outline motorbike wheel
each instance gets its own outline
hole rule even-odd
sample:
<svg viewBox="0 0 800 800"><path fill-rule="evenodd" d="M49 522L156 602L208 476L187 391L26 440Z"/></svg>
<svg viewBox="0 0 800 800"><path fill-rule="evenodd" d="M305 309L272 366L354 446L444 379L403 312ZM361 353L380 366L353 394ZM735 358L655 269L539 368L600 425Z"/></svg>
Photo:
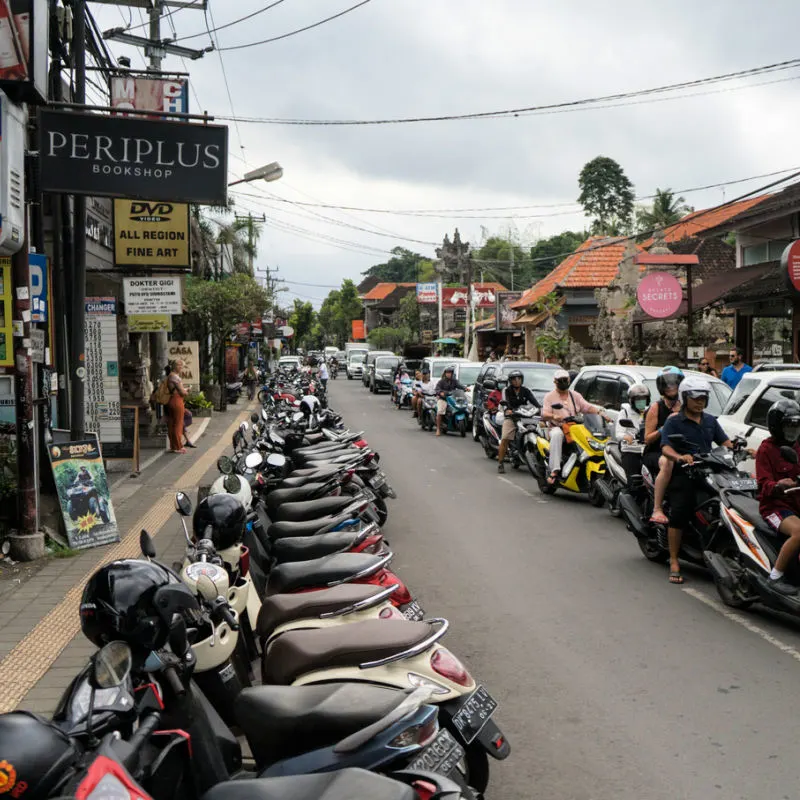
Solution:
<svg viewBox="0 0 800 800"><path fill-rule="evenodd" d="M600 509L605 503L605 499L602 493L596 485L596 481L592 481L588 491L588 498L591 505Z"/></svg>
<svg viewBox="0 0 800 800"><path fill-rule="evenodd" d="M725 605L735 609L746 610L753 604L752 600L743 600L740 593L737 589L732 590L715 580L715 585L721 600ZM730 570L737 578L737 586L740 586L744 580L743 572L738 559L738 552L733 545L730 545L720 552Z"/></svg>
<svg viewBox="0 0 800 800"><path fill-rule="evenodd" d="M637 542L643 555L648 560L654 563L665 564L669 561L669 554L662 550L655 540L651 539L643 539L637 536Z"/></svg>
<svg viewBox="0 0 800 800"><path fill-rule="evenodd" d="M489 780L489 757L484 748L479 744L475 742L465 748L466 754L464 760L466 768L466 774L464 774L464 778L468 785L482 798L488 786Z"/></svg>
<svg viewBox="0 0 800 800"><path fill-rule="evenodd" d="M466 438L467 426L466 419L462 418L458 424L458 430L462 438Z"/></svg>
<svg viewBox="0 0 800 800"><path fill-rule="evenodd" d="M480 422L478 418L477 413L473 413L472 420L472 437L474 442L479 442L481 437L480 428Z"/></svg>
<svg viewBox="0 0 800 800"><path fill-rule="evenodd" d="M549 484L546 478L537 476L536 478L537 486L541 494L548 495L554 495L557 489L557 484Z"/></svg>
<svg viewBox="0 0 800 800"><path fill-rule="evenodd" d="M494 451L489 442L488 437L482 441L484 449L484 451L488 459L493 460L498 456Z"/></svg>

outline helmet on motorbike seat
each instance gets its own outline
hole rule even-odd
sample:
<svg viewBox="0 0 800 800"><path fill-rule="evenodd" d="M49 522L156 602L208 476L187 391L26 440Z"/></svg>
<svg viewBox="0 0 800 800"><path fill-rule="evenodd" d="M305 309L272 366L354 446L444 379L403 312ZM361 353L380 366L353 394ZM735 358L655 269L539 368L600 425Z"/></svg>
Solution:
<svg viewBox="0 0 800 800"><path fill-rule="evenodd" d="M650 406L651 398L651 394L649 388L640 382L629 387L627 395L628 402L632 409L639 413L643 413Z"/></svg>
<svg viewBox="0 0 800 800"><path fill-rule="evenodd" d="M792 444L800 437L800 404L788 398L782 398L771 405L767 413L767 426L772 437L781 442Z"/></svg>
<svg viewBox="0 0 800 800"><path fill-rule="evenodd" d="M74 774L70 768L77 762L81 754L80 748L52 723L28 711L14 711L0 716L0 752L2 756L0 763L0 793L8 793L9 798L24 797L28 800L41 800L62 793L56 790L64 779L71 778Z"/></svg>
<svg viewBox="0 0 800 800"><path fill-rule="evenodd" d="M678 394L681 406L685 406L687 398L697 399L701 397L705 397L707 403L712 391L710 382L703 377L688 376L682 380L679 385Z"/></svg>
<svg viewBox="0 0 800 800"><path fill-rule="evenodd" d="M656 387L660 394L664 395L669 388L678 388L681 382L684 378L684 374L678 367L672 366L665 366L656 378Z"/></svg>
<svg viewBox="0 0 800 800"><path fill-rule="evenodd" d="M187 594L187 606L199 609L197 601L191 590L182 583L176 575L158 562L133 559L124 559L109 563L94 573L85 586L80 607L81 628L85 636L99 648L113 640L123 640L133 648L149 652L163 647L167 640L169 629L155 605L154 596L159 588L173 583L178 591L182 586Z"/></svg>
<svg viewBox="0 0 800 800"><path fill-rule="evenodd" d="M524 385L524 375L521 370L516 369L508 372L508 379L509 383L515 379L515 378L519 378Z"/></svg>
<svg viewBox="0 0 800 800"><path fill-rule="evenodd" d="M209 495L199 503L194 512L192 526L195 540L210 538L217 550L225 550L238 544L242 541L247 520L247 512L241 501L231 494L224 493ZM211 527L210 536L205 532Z"/></svg>
<svg viewBox="0 0 800 800"><path fill-rule="evenodd" d="M313 395L306 395L300 402L300 406L299 410L307 417L309 417L320 409L320 402L318 398Z"/></svg>

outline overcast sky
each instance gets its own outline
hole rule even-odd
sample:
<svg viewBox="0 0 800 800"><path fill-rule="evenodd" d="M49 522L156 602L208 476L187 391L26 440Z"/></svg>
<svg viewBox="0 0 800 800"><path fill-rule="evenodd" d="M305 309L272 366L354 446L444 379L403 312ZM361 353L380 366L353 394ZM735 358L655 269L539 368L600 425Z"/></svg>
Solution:
<svg viewBox="0 0 800 800"><path fill-rule="evenodd" d="M577 176L584 163L600 154L619 160L640 195L652 194L656 187L684 189L800 166L796 145L800 106L796 100L800 68L726 85L726 91L667 101L566 113L502 119L354 127L230 124L230 177L277 159L286 171L282 181L241 186L245 193L235 195L237 210L267 215L258 266L277 266L293 295L319 303L329 289L302 286L298 283L334 285L389 257L381 253L399 244L432 257L433 244L458 225L464 238L477 246L484 234L514 230L522 245L569 228L582 230L586 220L569 208L535 208L513 212L487 211L488 218L426 217L301 207L272 199L385 209L440 209L567 204L577 200ZM674 0L669 4L628 0L560 0L370 0L366 5L322 26L277 42L222 53L236 116L266 118L363 119L445 115L555 103L697 79L792 59L798 55L792 32L800 28L800 4L793 0ZM357 0L284 0L274 8L217 33L221 48L281 35L341 11ZM232 115L218 53L210 53L187 63L193 88L190 110ZM221 26L269 4L264 0L210 0L210 25ZM769 182L765 179L686 195L687 202L698 208L714 205ZM171 17L179 37L206 31L203 12L187 9ZM128 11L90 4L103 30L129 23ZM133 66L144 66L141 54L109 41L112 53L133 55ZM210 43L207 33L183 43L200 48ZM163 68L184 70L181 60L170 56ZM163 35L171 35L170 20L163 20ZM141 24L138 10L132 9L132 24Z"/></svg>

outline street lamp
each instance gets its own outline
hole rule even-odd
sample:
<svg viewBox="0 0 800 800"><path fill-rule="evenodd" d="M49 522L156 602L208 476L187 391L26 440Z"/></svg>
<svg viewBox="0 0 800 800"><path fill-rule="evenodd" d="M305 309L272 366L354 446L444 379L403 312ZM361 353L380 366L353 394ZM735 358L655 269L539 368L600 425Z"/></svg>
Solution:
<svg viewBox="0 0 800 800"><path fill-rule="evenodd" d="M277 161L271 163L246 173L243 178L228 184L228 186L232 186L244 183L263 179L267 182L271 182L280 179L283 175L283 169Z"/></svg>

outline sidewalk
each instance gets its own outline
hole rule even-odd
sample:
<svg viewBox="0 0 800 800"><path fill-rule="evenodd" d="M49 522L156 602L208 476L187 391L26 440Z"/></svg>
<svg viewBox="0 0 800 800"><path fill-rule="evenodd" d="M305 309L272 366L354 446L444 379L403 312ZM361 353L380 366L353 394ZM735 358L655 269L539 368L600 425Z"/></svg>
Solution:
<svg viewBox="0 0 800 800"><path fill-rule="evenodd" d="M74 557L53 559L17 589L3 592L0 599L0 714L18 707L47 715L51 713L68 683L85 664L94 647L80 633L79 606L84 584L96 569L111 560L139 556L139 533L144 527L154 538L160 560L168 564L181 557L184 547L183 533L174 510L174 493L180 490L187 491L194 504L197 485L216 475L216 460L230 450L232 434L240 422L249 418L249 405L234 406L210 419L197 448L182 456L161 453L143 462L139 477L110 478L112 496L121 538L119 543L84 551ZM191 437L199 436L201 426L197 425Z"/></svg>

